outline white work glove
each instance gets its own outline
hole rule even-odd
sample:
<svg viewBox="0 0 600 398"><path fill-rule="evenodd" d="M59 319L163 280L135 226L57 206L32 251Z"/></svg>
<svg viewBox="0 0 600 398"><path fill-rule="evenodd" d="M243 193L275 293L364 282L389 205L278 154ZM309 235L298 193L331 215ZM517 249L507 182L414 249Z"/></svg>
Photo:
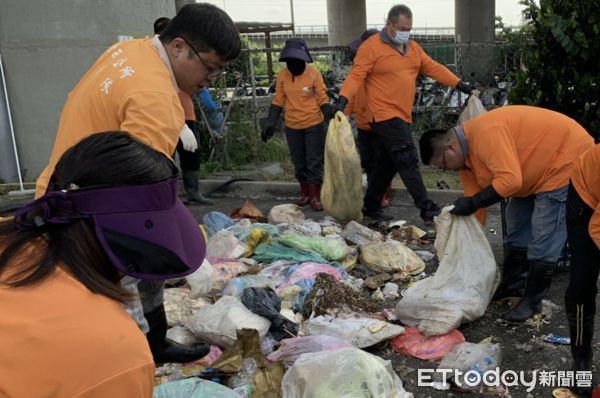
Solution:
<svg viewBox="0 0 600 398"><path fill-rule="evenodd" d="M182 143L184 150L191 152L197 151L198 144L193 132L185 123L180 132L180 139Z"/></svg>

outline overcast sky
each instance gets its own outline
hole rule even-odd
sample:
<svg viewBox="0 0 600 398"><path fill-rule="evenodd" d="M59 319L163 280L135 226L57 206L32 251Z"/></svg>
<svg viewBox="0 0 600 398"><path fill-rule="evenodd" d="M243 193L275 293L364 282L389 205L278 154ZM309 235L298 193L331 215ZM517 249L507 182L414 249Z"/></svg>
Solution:
<svg viewBox="0 0 600 398"><path fill-rule="evenodd" d="M291 22L290 0L199 0L214 4L223 9L237 22L245 21L250 22L276 22L287 23ZM405 3L413 10L413 27L449 27L454 26L454 0L406 0ZM294 18L297 25L327 25L326 0L294 0ZM366 0L367 25L383 25L388 11L394 4L404 3L403 1L390 1ZM496 15L501 16L507 25L519 25L521 21L521 11L524 7L519 4L519 0L495 0L496 6Z"/></svg>

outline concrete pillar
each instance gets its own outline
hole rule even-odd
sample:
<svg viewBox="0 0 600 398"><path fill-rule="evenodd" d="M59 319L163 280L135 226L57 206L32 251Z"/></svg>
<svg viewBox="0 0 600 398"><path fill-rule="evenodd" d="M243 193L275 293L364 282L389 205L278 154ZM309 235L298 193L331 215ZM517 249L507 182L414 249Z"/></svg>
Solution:
<svg viewBox="0 0 600 398"><path fill-rule="evenodd" d="M493 43L495 39L495 0L455 0L455 40L457 44L456 61L460 77L467 81L482 84L489 84L493 79L493 73L495 62L495 49Z"/></svg>
<svg viewBox="0 0 600 398"><path fill-rule="evenodd" d="M0 0L0 50L3 60L19 155L26 180L33 181L47 163L54 140L60 113L68 93L80 78L103 51L118 40L119 35L141 37L152 34L154 20L161 16L173 16L175 12L174 0L88 0L84 1L76 0Z"/></svg>
<svg viewBox="0 0 600 398"><path fill-rule="evenodd" d="M186 5L196 3L196 1L192 0L175 0L175 6L176 12L179 12L180 9Z"/></svg>
<svg viewBox="0 0 600 398"><path fill-rule="evenodd" d="M328 46L342 46L347 44L359 37L366 29L366 7L365 0L327 0L328 34Z"/></svg>

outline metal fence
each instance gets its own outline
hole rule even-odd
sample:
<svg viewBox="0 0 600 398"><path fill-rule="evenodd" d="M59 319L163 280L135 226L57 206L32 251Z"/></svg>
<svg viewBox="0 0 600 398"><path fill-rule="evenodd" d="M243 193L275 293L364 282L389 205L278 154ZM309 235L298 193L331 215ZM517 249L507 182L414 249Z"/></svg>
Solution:
<svg viewBox="0 0 600 398"><path fill-rule="evenodd" d="M212 151L211 159L222 163L233 155L231 151L244 151L253 153L251 146L259 144L260 119L265 117L273 95L273 76L269 76L266 66L268 53L272 54L272 59L277 60L281 49L250 48L244 50L227 75L215 84L213 94L221 100L225 107L232 107L226 124L228 132ZM512 84L510 73L522 67L520 51L507 43L438 44L426 44L421 46L435 60L443 64L466 81L470 80L464 67L468 63L470 70L480 67L479 76L485 76L484 83L478 85L482 101L488 109L506 104L508 91ZM428 77L420 76L417 80L417 89L413 111L413 130L417 135L426 128L446 126L456 121L466 99L466 95L437 83ZM322 72L330 99L334 101L352 64L352 55L346 47L317 47L310 50L314 61L313 65ZM274 75L286 65L275 61L273 67ZM260 151L256 151L256 161L262 161ZM482 53L487 59L480 59ZM469 56L478 58L472 59L464 58ZM284 145L282 151L287 149Z"/></svg>

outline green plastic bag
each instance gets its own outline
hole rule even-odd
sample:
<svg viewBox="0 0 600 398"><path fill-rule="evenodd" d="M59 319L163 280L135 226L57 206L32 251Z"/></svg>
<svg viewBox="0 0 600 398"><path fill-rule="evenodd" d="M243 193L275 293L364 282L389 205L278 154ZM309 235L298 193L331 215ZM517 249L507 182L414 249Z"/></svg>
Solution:
<svg viewBox="0 0 600 398"><path fill-rule="evenodd" d="M285 235L279 238L279 242L286 246L301 250L316 252L326 259L331 261L340 260L347 256L351 251L344 241L339 239L315 236L289 235Z"/></svg>
<svg viewBox="0 0 600 398"><path fill-rule="evenodd" d="M358 220L362 218L361 210L363 202L362 177L362 170L358 153L355 144L350 124L343 112L338 112L329 124L325 146L324 178L321 193L321 200L324 210L340 222L347 222L351 220Z"/></svg>

